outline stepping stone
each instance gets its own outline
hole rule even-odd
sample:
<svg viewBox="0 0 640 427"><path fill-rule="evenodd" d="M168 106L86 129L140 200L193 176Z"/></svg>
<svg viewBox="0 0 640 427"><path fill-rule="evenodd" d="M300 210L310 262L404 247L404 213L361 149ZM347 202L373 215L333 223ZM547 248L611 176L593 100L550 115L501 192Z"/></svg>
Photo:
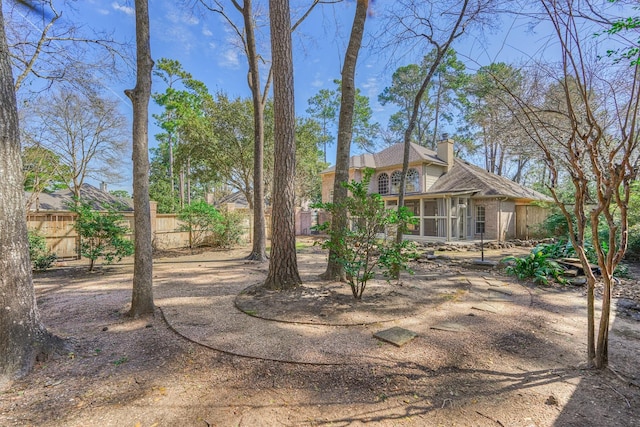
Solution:
<svg viewBox="0 0 640 427"><path fill-rule="evenodd" d="M456 323L451 322L447 322L445 323L438 324L430 327L432 328L430 329L453 332L468 332L468 328L466 326Z"/></svg>
<svg viewBox="0 0 640 427"><path fill-rule="evenodd" d="M494 307L489 304L485 303L479 303L474 305L470 308L478 310L492 313L496 313L498 312L497 308Z"/></svg>
<svg viewBox="0 0 640 427"><path fill-rule="evenodd" d="M392 328L377 332L373 336L378 339L392 344L398 347L400 347L407 343L416 337L418 335L414 332L400 327L392 327Z"/></svg>
<svg viewBox="0 0 640 427"><path fill-rule="evenodd" d="M476 259L472 261L472 264L478 266L491 268L497 266L498 262L490 260L486 260Z"/></svg>
<svg viewBox="0 0 640 427"><path fill-rule="evenodd" d="M510 296L514 295L513 294L513 292L511 290L503 288L499 288L492 285L491 287L487 289L490 293L493 292L494 292Z"/></svg>
<svg viewBox="0 0 640 427"><path fill-rule="evenodd" d="M514 300L509 296L501 293L495 292L489 292L489 294L485 301L504 302L511 302Z"/></svg>
<svg viewBox="0 0 640 427"><path fill-rule="evenodd" d="M486 281L482 279L472 278L467 278L468 282L473 286L483 287L487 286L487 281Z"/></svg>

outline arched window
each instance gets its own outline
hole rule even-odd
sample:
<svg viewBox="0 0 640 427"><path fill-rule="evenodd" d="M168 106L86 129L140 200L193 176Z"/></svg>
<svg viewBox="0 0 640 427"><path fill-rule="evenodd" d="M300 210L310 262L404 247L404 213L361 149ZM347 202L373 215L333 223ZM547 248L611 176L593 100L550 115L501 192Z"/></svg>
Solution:
<svg viewBox="0 0 640 427"><path fill-rule="evenodd" d="M414 192L418 192L420 187L419 184L419 175L416 169L412 168L407 171L406 180L406 191L407 193Z"/></svg>
<svg viewBox="0 0 640 427"><path fill-rule="evenodd" d="M390 193L389 192L389 177L387 173L383 173L378 176L378 193L382 195Z"/></svg>
<svg viewBox="0 0 640 427"><path fill-rule="evenodd" d="M400 186L401 180L402 175L400 171L394 171L391 175L391 193L396 194L398 194L400 190Z"/></svg>

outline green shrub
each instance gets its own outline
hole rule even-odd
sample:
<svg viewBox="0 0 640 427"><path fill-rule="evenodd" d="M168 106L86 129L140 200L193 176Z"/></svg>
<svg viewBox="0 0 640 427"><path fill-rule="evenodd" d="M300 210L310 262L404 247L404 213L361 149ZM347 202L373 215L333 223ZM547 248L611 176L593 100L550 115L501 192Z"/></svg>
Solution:
<svg viewBox="0 0 640 427"><path fill-rule="evenodd" d="M350 193L343 205L353 225L345 230L339 230L337 238L332 238L334 233L328 222L314 228L329 234L329 239L322 243L323 248L332 250L336 261L343 266L350 287L354 298L361 299L368 281L375 276L375 269L379 267L387 279L394 276L391 272L392 268L407 269L407 263L411 256L413 242L404 241L397 245L394 239L378 239L379 232L390 226L406 228L406 224L414 220L411 212L404 208L397 211L393 209L386 209L382 197L378 194L368 194L368 186L373 170L367 169L361 182L354 181L344 184ZM326 203L313 206L327 210L334 216L339 215L340 205L333 203Z"/></svg>
<svg viewBox="0 0 640 427"><path fill-rule="evenodd" d="M243 216L240 213L226 210L221 210L218 224L214 227L212 235L212 244L217 247L230 248L239 243L243 231L241 225Z"/></svg>
<svg viewBox="0 0 640 427"><path fill-rule="evenodd" d="M204 201L200 200L185 206L178 215L178 219L183 223L179 226L179 230L189 232L190 238L189 248L193 248L205 245L207 236L214 233L222 219L221 215L214 206L210 205Z"/></svg>
<svg viewBox="0 0 640 427"><path fill-rule="evenodd" d="M57 255L49 251L46 246L46 238L35 230L29 230L28 235L29 251L32 268L33 270L40 271L50 268L57 259Z"/></svg>
<svg viewBox="0 0 640 427"><path fill-rule="evenodd" d="M548 278L551 277L564 284L564 280L561 276L564 270L559 264L551 260L549 255L545 253L543 247L537 247L532 249L531 253L527 256L522 258L514 257L506 257L501 261L513 264L506 267L506 273L517 276L521 280L533 278L534 283L548 285Z"/></svg>
<svg viewBox="0 0 640 427"><path fill-rule="evenodd" d="M196 201L184 207L177 217L184 223L180 227L180 231L186 231L190 233L190 248L206 245L217 247L229 248L238 243L242 234L241 222L242 220L242 215L236 212L232 212L225 210L219 211L213 206L208 204L204 201Z"/></svg>
<svg viewBox="0 0 640 427"><path fill-rule="evenodd" d="M76 205L70 206L70 210L77 214L75 227L81 239L80 254L90 260L89 271L93 271L95 261L102 256L106 264L119 261L125 256L133 255L134 249L134 244L124 236L129 232L129 228L121 224L125 218L113 207L108 207L106 211L95 211L90 204L81 201Z"/></svg>

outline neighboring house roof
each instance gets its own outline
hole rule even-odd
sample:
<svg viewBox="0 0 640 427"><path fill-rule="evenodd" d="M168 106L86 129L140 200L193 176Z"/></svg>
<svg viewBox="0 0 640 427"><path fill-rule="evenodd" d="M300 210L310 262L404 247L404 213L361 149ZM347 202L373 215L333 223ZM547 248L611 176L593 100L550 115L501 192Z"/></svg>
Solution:
<svg viewBox="0 0 640 427"><path fill-rule="evenodd" d="M109 205L117 206L119 211L133 211L133 200L129 198L122 198L114 196L91 185L84 183L80 189L80 199L90 203L94 209L100 210ZM68 206L73 203L73 192L68 189L54 191L51 193L40 193L38 196L38 205L37 209L41 211L69 211ZM31 212L36 210L35 201L30 208ZM26 196L27 198L32 194L27 192Z"/></svg>
<svg viewBox="0 0 640 427"><path fill-rule="evenodd" d="M454 165L449 172L441 176L433 185L427 193L448 193L466 191L473 192L475 197L506 197L514 199L520 199L546 201L552 201L551 198L541 193L523 186L505 177L494 174L460 159L455 159Z"/></svg>
<svg viewBox="0 0 640 427"><path fill-rule="evenodd" d="M372 154L368 153L356 155L350 158L350 169L357 169L368 168L379 169L403 164L404 147L404 143L397 143L377 153ZM446 162L437 157L436 152L414 143L410 144L409 163L420 162L429 163L446 166ZM332 166L321 173L335 172L335 166Z"/></svg>
<svg viewBox="0 0 640 427"><path fill-rule="evenodd" d="M240 191L236 191L219 199L215 203L216 206L219 206L230 203L235 203L239 207L248 207L248 202L244 194Z"/></svg>

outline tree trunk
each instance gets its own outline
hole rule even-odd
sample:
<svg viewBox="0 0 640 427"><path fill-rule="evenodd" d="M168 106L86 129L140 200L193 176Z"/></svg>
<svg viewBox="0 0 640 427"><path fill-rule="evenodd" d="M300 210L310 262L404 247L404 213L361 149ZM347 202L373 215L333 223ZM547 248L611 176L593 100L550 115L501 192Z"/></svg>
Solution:
<svg viewBox="0 0 640 427"><path fill-rule="evenodd" d="M132 302L129 316L138 317L142 315L153 315L154 311L152 280L152 232L150 214L149 189L148 127L148 106L151 93L151 74L153 66L150 49L149 32L148 0L135 0L136 20L137 76L135 89L125 91L126 95L131 99L133 107L133 187L134 217L134 242L135 246Z"/></svg>
<svg viewBox="0 0 640 427"><path fill-rule="evenodd" d="M23 175L20 148L17 108L11 67L5 33L1 1L0 3L0 231L0 301L0 390L4 389L13 379L29 372L37 358L48 354L61 344L60 340L49 334L41 323L36 303L29 255L23 185Z"/></svg>
<svg viewBox="0 0 640 427"><path fill-rule="evenodd" d="M175 188L174 169L173 165L174 161L173 144L170 132L167 139L168 143L169 157L169 171L171 187L170 193L171 199L171 213L175 213L176 209L175 208Z"/></svg>
<svg viewBox="0 0 640 427"><path fill-rule="evenodd" d="M349 182L350 150L353 132L353 120L355 101L355 70L363 36L368 7L368 0L358 0L348 46L345 55L344 63L341 75L342 83L342 91L339 118L335 173L333 191L333 202L339 205L347 198L347 190L342 184ZM348 225L347 210L342 208L332 217L331 224L333 246L337 246ZM346 279L344 269L341 264L336 261L336 252L330 249L327 270L321 275L321 279L342 281Z"/></svg>
<svg viewBox="0 0 640 427"><path fill-rule="evenodd" d="M180 208L183 209L184 208L185 194L184 188L184 184L185 178L184 171L181 167L179 174L179 190L180 204Z"/></svg>
<svg viewBox="0 0 640 427"><path fill-rule="evenodd" d="M245 27L247 56L249 65L249 84L252 94L254 121L254 146L253 207L253 247L248 259L263 262L267 260L266 249L266 240L264 202L264 173L263 169L264 159L264 109L266 96L261 95L261 87L259 69L259 58L256 47L253 11L251 0L245 0L242 11Z"/></svg>
<svg viewBox="0 0 640 427"><path fill-rule="evenodd" d="M271 31L271 40L274 76L274 116L275 120L274 131L275 140L274 147L274 175L271 252L269 270L264 286L270 289L289 289L295 287L301 283L297 265L294 214L295 193L294 186L296 153L295 132L294 87L290 14L289 0L269 0Z"/></svg>
<svg viewBox="0 0 640 427"><path fill-rule="evenodd" d="M465 16L469 0L465 0L459 13L456 23L450 31L447 41L442 45L436 44L436 55L414 99L411 116L404 134L403 163L398 201L398 209L401 209L404 205L406 186L406 177L409 165L409 156L410 152L411 136L416 125L420 105L424 94L443 58L455 38L462 34L458 31ZM398 280L400 275L400 268L398 264L394 264L392 268L391 273L394 279ZM396 243L401 244L403 237L403 228L398 226L396 234Z"/></svg>
<svg viewBox="0 0 640 427"><path fill-rule="evenodd" d="M190 157L187 157L187 166L186 164L187 173L186 171L187 177L187 189L186 194L187 200L187 204L190 205L192 200L191 199L191 172Z"/></svg>

